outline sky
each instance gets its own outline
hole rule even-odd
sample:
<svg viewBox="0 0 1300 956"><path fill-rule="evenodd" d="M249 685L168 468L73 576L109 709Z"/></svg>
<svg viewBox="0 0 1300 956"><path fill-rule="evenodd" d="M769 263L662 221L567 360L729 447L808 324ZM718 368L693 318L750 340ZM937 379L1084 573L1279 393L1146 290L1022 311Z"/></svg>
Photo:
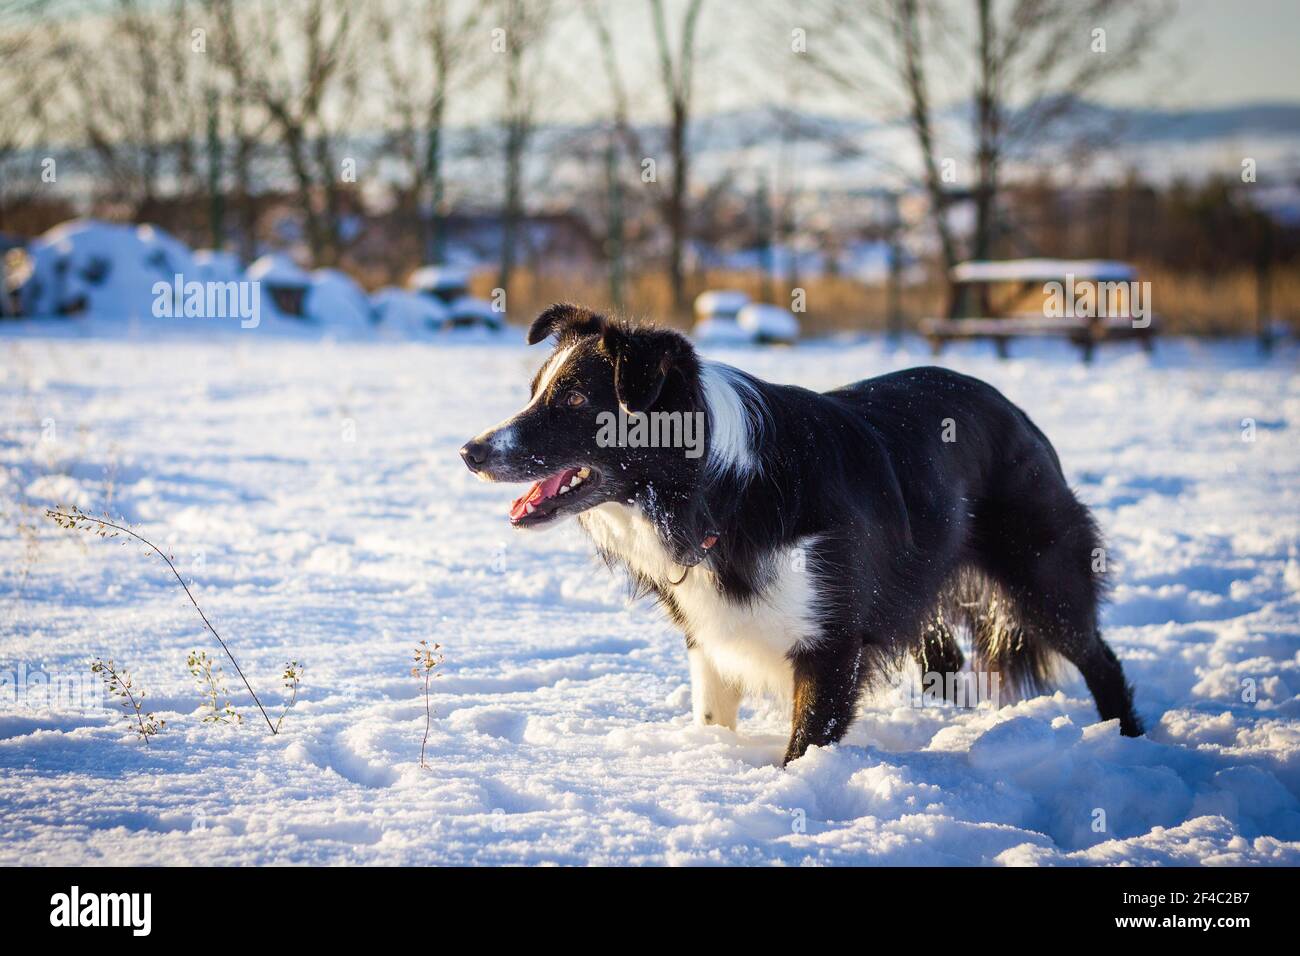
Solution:
<svg viewBox="0 0 1300 956"><path fill-rule="evenodd" d="M1300 0L1182 0L1165 45L1174 57L1185 57L1187 62L1178 93L1190 104L1221 105L1260 100L1300 102ZM1140 90L1136 84L1126 92L1140 104ZM1153 65L1145 71L1148 77L1158 77L1159 65Z"/></svg>
<svg viewBox="0 0 1300 956"><path fill-rule="evenodd" d="M1300 0L1164 0L1169 12L1135 69L1120 71L1118 80L1090 90L1088 97L1116 105L1176 110L1262 102L1300 102L1300 77L1296 53L1300 48ZM793 0L786 7L760 0L706 0L700 28L701 66L697 73L696 105L699 114L752 107L784 100L789 77L787 40L791 26L809 26L808 47L834 45L811 28L814 20ZM662 96L656 80L650 20L644 0L613 0L611 21L634 111L644 120L662 115ZM563 94L550 104L559 118L576 118L604 100L599 57L586 24L578 17L564 24L561 44L567 52L553 63ZM970 98L971 78L945 73L940 64L931 67L932 98L941 105ZM824 90L810 90L802 107L817 112L847 115L863 112L863 102L840 102ZM680 20L684 0L667 0L673 28ZM882 72L879 87L887 88L891 80Z"/></svg>
<svg viewBox="0 0 1300 956"><path fill-rule="evenodd" d="M1169 21L1156 30L1137 67L1119 71L1117 80L1088 91L1089 98L1118 105L1174 110L1262 102L1300 102L1296 52L1300 47L1300 0L1152 0L1169 4ZM853 13L868 0L845 0L844 27L821 28L798 0L705 0L699 33L700 65L696 73L695 112L699 115L784 103L806 111L881 120L897 117L903 108L884 66L871 57L860 57L853 67L866 77L879 71L879 80L865 86L883 91L873 102L869 95L843 99L809 81L810 71L797 68L788 46L791 27L808 27L808 47L834 48L835 34L852 32ZM540 121L587 121L607 115L612 104L598 48L580 2L559 3L560 16L544 57ZM633 115L637 121L662 121L666 109L656 63L651 21L646 0L605 0ZM470 95L451 97L448 117L453 124L478 125L499 108L501 84L489 81L479 84ZM945 71L942 58L930 70L932 101L941 106L970 99L972 77ZM686 0L666 0L674 41ZM486 46L495 14L488 12L477 40ZM353 11L398 0L349 0ZM103 28L96 17L82 17L85 31ZM968 12L974 5L958 2L950 8Z"/></svg>

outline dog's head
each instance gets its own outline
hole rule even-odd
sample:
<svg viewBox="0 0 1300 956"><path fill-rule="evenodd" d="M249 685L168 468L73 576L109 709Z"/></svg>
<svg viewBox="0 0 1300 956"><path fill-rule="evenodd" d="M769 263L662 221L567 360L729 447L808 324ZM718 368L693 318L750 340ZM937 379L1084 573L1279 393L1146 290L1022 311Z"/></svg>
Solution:
<svg viewBox="0 0 1300 956"><path fill-rule="evenodd" d="M556 305L543 312L531 325L526 339L531 345L553 336L556 349L534 377L530 402L514 416L473 438L459 452L469 468L486 481L534 482L510 509L510 523L519 528L539 527L607 502L637 503L665 515L694 488L704 463L705 404L701 392L699 363L689 341L674 331L628 324L574 305Z"/></svg>

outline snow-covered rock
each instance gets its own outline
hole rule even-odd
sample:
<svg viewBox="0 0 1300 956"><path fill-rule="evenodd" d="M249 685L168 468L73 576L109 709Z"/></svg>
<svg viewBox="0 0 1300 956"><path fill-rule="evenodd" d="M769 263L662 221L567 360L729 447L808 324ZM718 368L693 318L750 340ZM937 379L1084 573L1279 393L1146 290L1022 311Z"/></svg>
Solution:
<svg viewBox="0 0 1300 956"><path fill-rule="evenodd" d="M449 266L424 266L414 271L407 280L406 288L412 291L431 294L448 303L468 293L469 274L460 268Z"/></svg>
<svg viewBox="0 0 1300 956"><path fill-rule="evenodd" d="M448 307L449 317L444 328L480 328L498 332L504 325L505 314L495 310L487 301L470 296L463 296L453 300Z"/></svg>
<svg viewBox="0 0 1300 956"><path fill-rule="evenodd" d="M175 297L176 277L197 278L199 270L188 247L163 230L151 225L125 225L80 218L54 227L29 245L27 274L20 276L19 302L23 315L36 317L84 315L114 319L143 319L153 317L159 294L168 298L161 311L176 315L182 310ZM170 288L160 293L155 290L163 282Z"/></svg>

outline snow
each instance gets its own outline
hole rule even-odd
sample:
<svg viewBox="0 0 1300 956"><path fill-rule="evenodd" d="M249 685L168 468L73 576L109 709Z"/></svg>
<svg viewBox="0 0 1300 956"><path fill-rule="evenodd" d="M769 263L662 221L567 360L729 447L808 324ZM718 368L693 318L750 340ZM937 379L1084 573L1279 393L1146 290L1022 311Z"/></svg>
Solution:
<svg viewBox="0 0 1300 956"><path fill-rule="evenodd" d="M737 315L736 323L758 341L788 343L795 341L799 335L798 321L792 312L781 307L762 303L750 303L742 308Z"/></svg>
<svg viewBox="0 0 1300 956"><path fill-rule="evenodd" d="M719 347L754 344L754 336L751 331L742 327L733 318L717 317L707 317L696 322L691 332L692 337L700 346Z"/></svg>
<svg viewBox="0 0 1300 956"><path fill-rule="evenodd" d="M717 317L734 318L739 311L750 302L749 297L746 293L735 290L711 290L700 294L695 298L694 307L696 314L702 318Z"/></svg>
<svg viewBox="0 0 1300 956"><path fill-rule="evenodd" d="M389 287L380 290L371 297L374 314L382 330L387 333L412 336L438 328L445 324L449 318L447 307L440 301L430 296L397 288Z"/></svg>
<svg viewBox="0 0 1300 956"><path fill-rule="evenodd" d="M294 287L308 287L311 283L311 275L286 254L277 252L264 254L248 267L246 274L247 279L260 282L269 286L276 285Z"/></svg>
<svg viewBox="0 0 1300 956"><path fill-rule="evenodd" d="M347 274L335 269L318 269L311 274L309 287L304 305L306 315L325 324L356 330L362 330L368 327L371 321L371 302L363 289Z"/></svg>
<svg viewBox="0 0 1300 956"><path fill-rule="evenodd" d="M1294 344L1263 363L1248 344L1162 340L1151 358L1126 345L1104 349L1089 368L1063 343L1026 343L1021 357L999 363L980 345L951 347L941 361L989 380L1026 409L1056 444L1071 480L1105 529L1116 587L1103 624L1133 683L1149 736L1129 740L1098 720L1082 683L1070 672L1055 694L967 711L917 705L904 687L871 697L845 740L779 769L789 718L775 703L746 702L738 731L692 726L682 637L647 602L632 605L572 522L537 534L510 531L505 515L513 490L476 481L455 454L463 440L521 406L542 355L511 328L498 342L338 340L324 327L292 334L231 324L134 326L99 321L10 323L0 328L0 503L0 672L82 676L96 655L127 665L168 727L144 747L117 714L52 707L0 684L0 864L89 863L1217 864L1300 864L1300 389ZM225 677L243 726L206 725L184 660L191 649L221 654L161 563L138 548L57 529L39 513L53 503L110 509L168 548L274 714L283 703L277 679L286 659L306 662L304 690L272 738L226 664ZM727 348L710 353L768 378L822 388L930 360L922 344L840 339L773 351ZM418 640L440 641L448 657L433 691L427 770L418 766L425 704L410 669Z"/></svg>
<svg viewBox="0 0 1300 956"><path fill-rule="evenodd" d="M1037 258L1027 259L992 261L969 261L960 263L953 268L953 279L962 282L1015 282L1060 281L1071 275L1080 280L1101 281L1130 281L1136 278L1136 271L1129 263L1107 260L1075 260Z"/></svg>
<svg viewBox="0 0 1300 956"><path fill-rule="evenodd" d="M442 292L463 291L468 287L469 277L465 271L454 267L438 266L424 266L414 271L407 281L407 288L413 291L428 292Z"/></svg>
<svg viewBox="0 0 1300 956"><path fill-rule="evenodd" d="M226 282L242 280L244 271L237 256L232 253L222 250L201 249L194 252L193 257L197 273L195 278L203 282Z"/></svg>
<svg viewBox="0 0 1300 956"><path fill-rule="evenodd" d="M505 313L495 310L489 302L470 296L461 296L454 299L448 307L451 322L456 323L459 327L471 329L477 328L489 331L498 331L504 327Z"/></svg>
<svg viewBox="0 0 1300 956"><path fill-rule="evenodd" d="M199 271L188 247L161 229L150 225L119 225L90 220L70 220L49 230L29 245L30 271L23 279L19 297L24 314L46 316L81 313L110 314L131 321L153 316L155 303L154 284L160 282L172 286L176 275L196 275Z"/></svg>

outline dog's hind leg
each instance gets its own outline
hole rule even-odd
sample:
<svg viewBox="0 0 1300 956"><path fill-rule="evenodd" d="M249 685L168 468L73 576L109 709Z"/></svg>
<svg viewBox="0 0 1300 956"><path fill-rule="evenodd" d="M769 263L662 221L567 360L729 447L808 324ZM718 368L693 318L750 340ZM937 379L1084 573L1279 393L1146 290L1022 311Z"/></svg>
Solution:
<svg viewBox="0 0 1300 956"><path fill-rule="evenodd" d="M940 675L945 698L951 701L954 697L955 681L948 676L960 672L964 664L964 656L950 628L942 618L938 617L926 624L920 640L913 652L913 656L920 670L923 686L930 675Z"/></svg>
<svg viewBox="0 0 1300 956"><path fill-rule="evenodd" d="M1055 648L1079 669L1094 699L1099 713L1103 720L1119 719L1121 734L1132 737L1141 736L1143 732L1142 724L1134 709L1131 686L1126 682L1121 665L1113 650L1102 638L1099 631L1095 629L1089 634L1065 632L1066 640L1054 642Z"/></svg>
<svg viewBox="0 0 1300 956"><path fill-rule="evenodd" d="M1103 720L1118 719L1124 736L1140 736L1143 731L1132 702L1132 690L1112 649L1103 640L1098 629L1098 610L1104 587L1103 575L1093 567L1100 551L1099 536L1086 509L1063 484L1059 489L1047 489L1048 506L1033 507L1027 495L1013 514L1005 514L998 523L1002 531L994 541L986 536L980 564L1011 598L1011 610L1018 623L1004 635L997 655L1022 674L1036 678L1043 650L1055 651L1069 661L1081 672Z"/></svg>

